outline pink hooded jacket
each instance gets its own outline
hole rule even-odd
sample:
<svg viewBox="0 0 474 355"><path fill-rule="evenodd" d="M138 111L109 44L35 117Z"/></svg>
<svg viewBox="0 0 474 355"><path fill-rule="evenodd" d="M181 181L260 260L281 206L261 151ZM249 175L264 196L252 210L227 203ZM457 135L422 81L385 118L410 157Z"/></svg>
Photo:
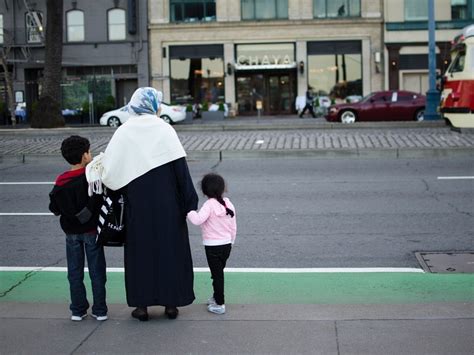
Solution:
<svg viewBox="0 0 474 355"><path fill-rule="evenodd" d="M209 198L203 205L199 211L190 211L187 216L188 220L195 225L200 225L202 231L203 245L210 246L224 245L229 243L233 244L235 240L237 230L235 208L228 198L224 198L226 206L234 212L234 217L227 215L225 207L213 198Z"/></svg>

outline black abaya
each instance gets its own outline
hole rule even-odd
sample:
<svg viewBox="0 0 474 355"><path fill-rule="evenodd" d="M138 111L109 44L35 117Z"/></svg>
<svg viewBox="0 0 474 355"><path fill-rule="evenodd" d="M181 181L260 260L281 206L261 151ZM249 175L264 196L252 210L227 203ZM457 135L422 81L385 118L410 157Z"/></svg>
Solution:
<svg viewBox="0 0 474 355"><path fill-rule="evenodd" d="M193 268L186 217L187 212L197 209L198 198L191 179L185 158L181 158L152 170L129 183L125 189L126 203L126 220L127 236L125 250L125 276L127 303L132 307L143 307L156 305L167 306L183 306L191 304L195 298L193 288Z"/></svg>

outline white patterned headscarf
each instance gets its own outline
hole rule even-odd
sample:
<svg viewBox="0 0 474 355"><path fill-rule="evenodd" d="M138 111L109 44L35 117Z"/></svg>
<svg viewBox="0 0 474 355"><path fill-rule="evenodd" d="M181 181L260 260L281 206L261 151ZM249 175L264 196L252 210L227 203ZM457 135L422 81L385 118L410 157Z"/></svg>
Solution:
<svg viewBox="0 0 474 355"><path fill-rule="evenodd" d="M170 125L157 117L162 98L162 92L150 87L144 87L136 90L128 105L128 110L131 116L125 123L118 128L112 137L104 153L100 153L86 167L86 176L89 183L89 194L102 193L102 186L104 185L113 190L118 190L142 175L155 168L186 156L185 152L175 131Z"/></svg>
<svg viewBox="0 0 474 355"><path fill-rule="evenodd" d="M151 87L141 87L136 90L132 96L128 105L128 110L131 115L139 115L148 114L155 115L158 111L162 101L162 92L155 89Z"/></svg>

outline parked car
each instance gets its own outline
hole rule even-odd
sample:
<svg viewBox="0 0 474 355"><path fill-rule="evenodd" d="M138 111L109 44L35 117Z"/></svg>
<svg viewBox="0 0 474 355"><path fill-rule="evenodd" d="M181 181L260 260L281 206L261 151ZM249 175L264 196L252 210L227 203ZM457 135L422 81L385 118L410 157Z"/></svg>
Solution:
<svg viewBox="0 0 474 355"><path fill-rule="evenodd" d="M186 116L186 107L183 106L171 105L161 102L161 112L160 116L166 123L173 124L185 120ZM125 106L118 109L104 113L100 119L99 124L112 127L117 127L126 122L130 116L128 110L128 106Z"/></svg>
<svg viewBox="0 0 474 355"><path fill-rule="evenodd" d="M390 121L409 120L422 121L424 117L424 113L426 102L426 97L420 94L408 91L383 91L370 94L358 102L332 105L329 109L326 117L327 121L347 123L353 123L357 121Z"/></svg>

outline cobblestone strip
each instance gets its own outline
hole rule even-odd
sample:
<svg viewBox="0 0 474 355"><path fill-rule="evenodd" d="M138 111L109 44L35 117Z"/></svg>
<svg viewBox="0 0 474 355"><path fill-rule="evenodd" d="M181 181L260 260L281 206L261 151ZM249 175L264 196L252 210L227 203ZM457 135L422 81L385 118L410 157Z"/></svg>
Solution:
<svg viewBox="0 0 474 355"><path fill-rule="evenodd" d="M187 151L232 150L276 150L287 149L291 150L324 149L331 149L426 148L441 148L474 147L474 134L460 134L444 128L434 129L399 129L385 130L381 129L365 130L331 130L266 131L200 132L180 132L179 136L183 145ZM59 154L61 141L65 138L65 135L55 134L48 135L41 131L38 136L6 134L0 136L0 154ZM94 155L104 151L111 137L111 132L97 132L88 133ZM264 141L260 144L256 144L257 141Z"/></svg>

